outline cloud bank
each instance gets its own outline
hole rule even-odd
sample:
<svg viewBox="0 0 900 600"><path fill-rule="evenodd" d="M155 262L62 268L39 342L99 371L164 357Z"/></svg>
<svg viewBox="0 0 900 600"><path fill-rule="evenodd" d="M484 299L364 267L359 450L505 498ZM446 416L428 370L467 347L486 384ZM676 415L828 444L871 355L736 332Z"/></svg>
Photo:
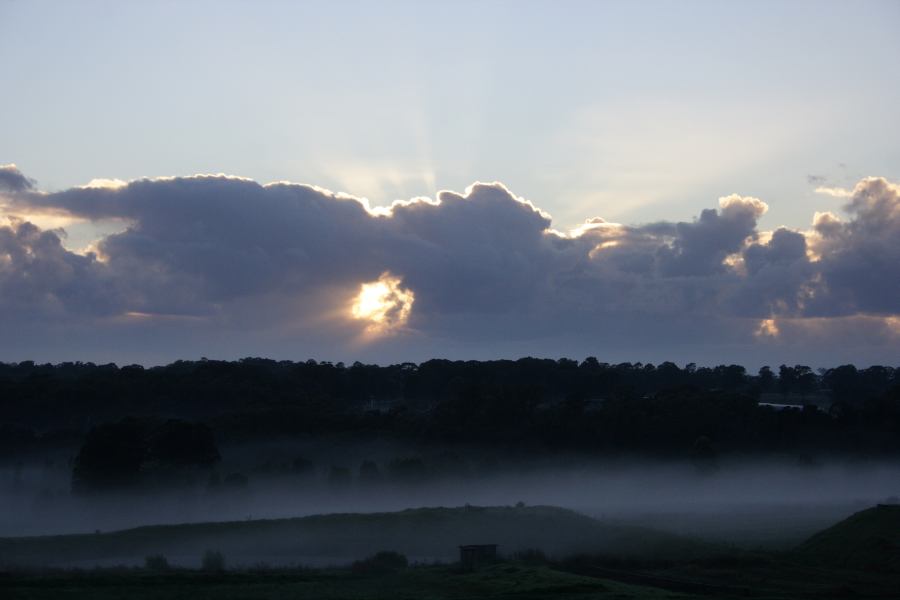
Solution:
<svg viewBox="0 0 900 600"><path fill-rule="evenodd" d="M47 193L13 166L0 167L0 206L7 217L0 229L0 326L5 330L0 359L94 359L160 362L182 357L265 355L387 361L435 356L594 355L610 360L695 360L705 362L892 362L900 349L900 186L878 177L860 180L848 197L843 216L816 212L810 230L758 231L757 222L769 207L760 199L730 194L692 220L625 225L592 218L571 233L553 230L550 216L499 183L475 183L462 194L443 190L433 199L412 199L374 210L363 200L311 186L286 183L261 184L247 179L217 175L117 181ZM64 247L65 231L38 228L27 219L42 214L62 215L78 221L120 221L121 231L99 238L88 251L78 253ZM388 327L366 322L358 308L362 291L387 303L406 298L403 305L376 306L365 314L392 315ZM393 282L389 293L372 292L386 276Z"/></svg>

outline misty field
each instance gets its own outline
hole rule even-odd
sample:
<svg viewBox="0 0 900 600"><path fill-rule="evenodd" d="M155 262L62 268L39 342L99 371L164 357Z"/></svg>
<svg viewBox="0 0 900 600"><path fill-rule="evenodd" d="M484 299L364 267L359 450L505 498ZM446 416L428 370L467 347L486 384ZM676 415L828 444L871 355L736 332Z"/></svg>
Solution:
<svg viewBox="0 0 900 600"><path fill-rule="evenodd" d="M217 549L246 567L258 562L281 564L302 564L330 557L337 565L386 549L427 560L454 561L458 545L498 543L504 552L512 553L535 549L559 557L582 553L614 555L626 558L649 558L665 560L712 555L722 550L719 546L645 528L605 523L568 510L552 507L484 507L468 506L456 508L425 508L383 513L317 515L303 518L153 526L141 527L117 532L23 538L0 538L0 558L7 564L62 566L98 564L140 564L147 555L199 557L207 548Z"/></svg>
<svg viewBox="0 0 900 600"><path fill-rule="evenodd" d="M0 579L0 588L11 598L341 598L635 598L748 597L776 599L822 597L892 598L900 581L900 505L880 505L851 516L786 552L751 552L639 528L612 526L567 510L550 507L463 507L455 509L412 509L397 513L325 515L296 519L145 527L113 533L0 539L0 556L7 570ZM264 560L293 554L296 559L313 549L338 556L373 556L340 568L276 567ZM500 543L505 550L499 560L464 569L448 552L459 541ZM376 547L445 555L444 563L412 562L377 562ZM125 563L141 554L148 556L143 566L78 569L53 567L76 559ZM170 565L165 556L209 554L214 547L221 561L210 564L205 557L200 569ZM256 563L241 564L241 553L256 553Z"/></svg>
<svg viewBox="0 0 900 600"><path fill-rule="evenodd" d="M838 368L817 374L807 367L785 367L752 375L736 365L705 368L528 359L479 363L440 361L387 367L249 360L232 363L199 360L150 369L89 365L0 365L0 399L8 422L0 425L0 580L4 598L213 598L514 598L843 597L894 598L900 586L896 508L900 487L897 370ZM462 560L460 545L499 546L498 561L471 565Z"/></svg>

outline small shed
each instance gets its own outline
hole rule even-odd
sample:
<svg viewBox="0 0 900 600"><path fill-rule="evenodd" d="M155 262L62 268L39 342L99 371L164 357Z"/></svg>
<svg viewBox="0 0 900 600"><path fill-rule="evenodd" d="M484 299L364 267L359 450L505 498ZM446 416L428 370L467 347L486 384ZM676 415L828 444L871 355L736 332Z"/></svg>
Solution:
<svg viewBox="0 0 900 600"><path fill-rule="evenodd" d="M460 554L460 563L463 568L469 570L473 570L497 560L497 544L479 544L477 545L463 545L459 546Z"/></svg>

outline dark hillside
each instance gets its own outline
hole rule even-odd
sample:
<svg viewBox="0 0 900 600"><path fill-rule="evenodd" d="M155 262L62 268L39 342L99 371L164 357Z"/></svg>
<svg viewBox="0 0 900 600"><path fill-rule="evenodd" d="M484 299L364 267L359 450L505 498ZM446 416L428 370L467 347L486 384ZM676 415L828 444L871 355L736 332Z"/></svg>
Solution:
<svg viewBox="0 0 900 600"><path fill-rule="evenodd" d="M880 505L857 513L843 521L815 535L801 545L796 552L797 559L804 562L845 569L887 571L900 573L900 505Z"/></svg>
<svg viewBox="0 0 900 600"><path fill-rule="evenodd" d="M477 543L499 544L501 552L508 553L533 548L557 555L584 552L632 557L663 558L699 556L714 551L714 547L677 536L645 529L607 524L572 511L553 507L467 507L456 508L421 508L392 513L336 514L290 519L243 521L142 527L109 533L0 539L0 564L51 565L79 561L139 558L152 554L172 556L198 556L212 547L232 557L287 558L302 562L302 557L316 556L359 558L387 548L412 556L456 558L458 545Z"/></svg>

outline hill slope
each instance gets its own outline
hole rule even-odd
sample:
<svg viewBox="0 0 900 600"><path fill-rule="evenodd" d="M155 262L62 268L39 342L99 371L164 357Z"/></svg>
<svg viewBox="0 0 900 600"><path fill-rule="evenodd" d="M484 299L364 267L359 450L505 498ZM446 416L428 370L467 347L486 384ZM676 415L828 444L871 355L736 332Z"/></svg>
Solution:
<svg viewBox="0 0 900 600"><path fill-rule="evenodd" d="M73 561L137 558L156 553L172 556L199 556L206 549L220 550L227 556L297 558L314 556L356 558L384 549L396 550L410 556L455 558L458 544L499 543L501 553L509 553L530 548L539 548L550 554L559 555L586 552L632 557L670 558L702 555L712 551L710 546L674 535L638 528L607 524L569 510L552 507L466 507L457 508L420 508L391 513L333 514L287 519L172 525L142 527L109 533L0 539L0 564L63 564Z"/></svg>
<svg viewBox="0 0 900 600"><path fill-rule="evenodd" d="M804 562L840 568L900 572L900 505L880 505L858 512L841 522L813 536L797 548L795 554L796 558Z"/></svg>

